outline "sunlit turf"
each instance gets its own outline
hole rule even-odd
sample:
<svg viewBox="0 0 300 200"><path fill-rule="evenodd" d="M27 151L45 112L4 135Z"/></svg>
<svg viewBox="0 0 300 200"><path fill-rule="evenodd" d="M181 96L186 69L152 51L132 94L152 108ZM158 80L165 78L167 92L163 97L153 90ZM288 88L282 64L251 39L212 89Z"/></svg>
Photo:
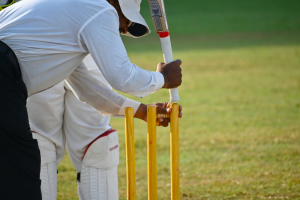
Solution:
<svg viewBox="0 0 300 200"><path fill-rule="evenodd" d="M181 141L181 187L182 197L188 199L227 199L234 198L241 199L286 198L295 199L300 198L300 173L299 168L300 150L299 146L300 128L299 116L300 112L299 102L300 70L300 50L299 45L290 45L286 46L266 46L204 51L187 51L174 53L183 60L184 83L180 89L180 93L182 97L181 103L184 109L184 117L180 123ZM160 199L166 199L170 196L169 189L169 161L168 130L159 129L161 134L159 138L159 189ZM137 129L142 135L137 138L138 142L143 142L137 148L138 152L143 151L140 156L141 167L137 163L137 169L144 167L144 172L140 176L141 182L140 199L146 199L145 191L146 187L145 177L146 173L145 124L141 124L141 131ZM166 99L167 92L161 92L152 96L153 100L144 99L145 102L153 102L158 99ZM134 61L143 63L147 59L139 61L140 55ZM153 54L153 60L157 57ZM141 145L143 149L138 149Z"/></svg>
<svg viewBox="0 0 300 200"><path fill-rule="evenodd" d="M181 195L182 199L300 199L300 68L300 48L298 35L290 39L279 39L275 42L265 38L266 44L258 45L242 45L238 43L231 45L225 43L221 48L195 48L180 50L179 46L175 47L174 57L183 59L183 85L179 88L184 116L180 121ZM169 128L158 128L158 195L161 200L170 199L169 154ZM147 199L146 124L139 120L135 120L137 188L138 199ZM66 157L59 166L58 199L77 199L76 182L76 173ZM136 64L150 70L155 70L155 64L162 60L161 51L150 47L144 51L134 48L135 43L127 44L130 58ZM113 118L111 123L113 127L119 131L120 147L119 186L120 199L126 199L124 120ZM168 101L168 90L163 90L142 99L133 98L144 103ZM175 39L172 43L176 43L184 42ZM258 39L251 40L247 43L255 43ZM199 45L190 43L191 47Z"/></svg>

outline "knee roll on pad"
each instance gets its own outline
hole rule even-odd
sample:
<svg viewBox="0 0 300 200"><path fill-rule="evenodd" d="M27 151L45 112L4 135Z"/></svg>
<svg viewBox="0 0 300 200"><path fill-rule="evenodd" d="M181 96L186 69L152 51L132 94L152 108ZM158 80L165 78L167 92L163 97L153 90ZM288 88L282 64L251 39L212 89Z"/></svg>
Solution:
<svg viewBox="0 0 300 200"><path fill-rule="evenodd" d="M56 200L57 190L57 178L56 157L56 149L55 144L46 138L36 133L32 133L34 139L37 139L39 148L40 149L41 159L41 168L40 175L41 183L42 199L45 200Z"/></svg>
<svg viewBox="0 0 300 200"><path fill-rule="evenodd" d="M118 132L114 131L107 135L102 137L97 138L87 149L82 161L81 167L80 180L78 183L78 192L80 200L118 200L118 180L117 167L119 163L119 151Z"/></svg>

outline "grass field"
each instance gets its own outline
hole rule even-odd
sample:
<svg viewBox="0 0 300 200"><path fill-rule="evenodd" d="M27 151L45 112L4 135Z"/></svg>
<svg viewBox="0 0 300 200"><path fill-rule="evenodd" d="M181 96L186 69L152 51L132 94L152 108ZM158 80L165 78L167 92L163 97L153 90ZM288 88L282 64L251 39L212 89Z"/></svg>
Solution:
<svg viewBox="0 0 300 200"><path fill-rule="evenodd" d="M191 1L165 0L175 58L182 58L183 85L179 88L184 115L180 122L181 199L300 199L300 6L300 2L296 0L285 1L281 0L252 1L238 0ZM156 64L163 60L159 41L154 31L150 36L139 39L124 38L124 42L132 62L149 70L155 70ZM158 195L160 200L170 199L169 144L169 129L158 127ZM139 120L135 120L137 188L138 199L147 200L146 124ZM67 156L58 167L58 200L77 199L76 173ZM126 187L124 119L114 118L111 121L112 126L119 131L120 146L119 189L120 199L126 199ZM132 98L144 103L163 102L169 99L167 90L163 90L142 99ZM142 14L149 16L147 1L142 2ZM148 25L153 29L151 19L147 16Z"/></svg>

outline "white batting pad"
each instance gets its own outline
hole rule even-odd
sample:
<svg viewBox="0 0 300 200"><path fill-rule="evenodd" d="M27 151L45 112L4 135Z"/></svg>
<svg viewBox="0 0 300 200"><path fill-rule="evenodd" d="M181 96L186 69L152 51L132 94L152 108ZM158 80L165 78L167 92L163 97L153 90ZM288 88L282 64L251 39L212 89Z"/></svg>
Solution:
<svg viewBox="0 0 300 200"><path fill-rule="evenodd" d="M41 159L41 169L40 176L42 183L41 181L42 199L45 200L56 200L57 190L57 178L56 157L56 149L54 143L53 143L44 137L36 133L32 133L34 139L37 139L39 148L40 149Z"/></svg>
<svg viewBox="0 0 300 200"><path fill-rule="evenodd" d="M119 163L119 153L118 132L114 131L108 135L100 138L93 142L87 150L84 156L82 163L80 179L78 190L80 200L118 200L118 180L117 167Z"/></svg>

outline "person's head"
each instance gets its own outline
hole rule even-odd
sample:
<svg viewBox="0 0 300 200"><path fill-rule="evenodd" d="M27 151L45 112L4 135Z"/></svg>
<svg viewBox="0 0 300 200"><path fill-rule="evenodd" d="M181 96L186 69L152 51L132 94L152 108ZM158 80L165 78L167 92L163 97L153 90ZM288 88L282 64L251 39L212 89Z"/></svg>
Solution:
<svg viewBox="0 0 300 200"><path fill-rule="evenodd" d="M2 10L7 7L13 4L14 2L15 4L15 0L0 0L0 10Z"/></svg>
<svg viewBox="0 0 300 200"><path fill-rule="evenodd" d="M150 33L150 31L147 24L143 18L140 14L140 8L141 0L107 0L117 11L119 16L119 20L120 24L119 29L122 34L133 37L141 37L146 35Z"/></svg>

